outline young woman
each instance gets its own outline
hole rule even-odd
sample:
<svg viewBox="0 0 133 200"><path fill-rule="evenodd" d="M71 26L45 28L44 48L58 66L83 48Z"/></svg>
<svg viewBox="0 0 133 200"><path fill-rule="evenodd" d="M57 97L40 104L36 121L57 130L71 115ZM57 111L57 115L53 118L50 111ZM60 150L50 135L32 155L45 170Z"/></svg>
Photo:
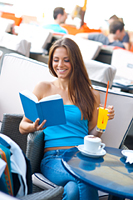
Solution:
<svg viewBox="0 0 133 200"><path fill-rule="evenodd" d="M77 44L72 40L68 38L62 38L64 39L57 40L52 46L49 53L49 60L48 64L50 72L58 79L52 82L42 82L37 85L34 90L33 93L37 96L38 100L42 99L44 97L55 94L60 94L63 99L64 106L67 123L65 125L46 127L44 130L45 138L45 142L44 157L41 164L41 172L50 180L56 184L64 186L64 190L63 199L72 200L84 199L91 200L98 200L98 195L97 190L84 183L67 172L63 166L61 161L63 153L68 149L77 145L83 144L84 138L87 134L92 134L100 137L102 133L96 131L97 117L98 112L97 109L100 103L100 97L99 92L94 90L92 86L86 70L80 50ZM23 134L27 134L34 131L41 130L47 119L44 120L42 124L39 125L39 118L34 123L32 122L24 116L20 124L20 132ZM114 118L114 110L112 105L109 108L109 115L108 113L109 120Z"/></svg>

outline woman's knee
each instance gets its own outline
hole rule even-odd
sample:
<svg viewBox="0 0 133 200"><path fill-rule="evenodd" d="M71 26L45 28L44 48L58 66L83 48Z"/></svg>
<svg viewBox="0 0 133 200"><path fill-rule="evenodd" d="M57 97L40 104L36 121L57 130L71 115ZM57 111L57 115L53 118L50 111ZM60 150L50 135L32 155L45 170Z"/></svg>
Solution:
<svg viewBox="0 0 133 200"><path fill-rule="evenodd" d="M79 198L79 191L77 183L73 181L69 181L64 187L64 189L63 200L78 200Z"/></svg>

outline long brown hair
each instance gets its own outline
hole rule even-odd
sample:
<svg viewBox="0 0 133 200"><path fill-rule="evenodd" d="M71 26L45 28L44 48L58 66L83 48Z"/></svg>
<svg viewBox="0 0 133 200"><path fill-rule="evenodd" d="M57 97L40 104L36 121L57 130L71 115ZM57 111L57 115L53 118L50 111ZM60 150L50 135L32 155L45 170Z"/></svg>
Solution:
<svg viewBox="0 0 133 200"><path fill-rule="evenodd" d="M95 98L92 92L92 86L83 60L82 55L78 46L74 41L69 38L64 38L56 41L51 47L49 53L49 59L48 64L50 72L56 77L57 77L57 75L53 69L52 63L53 59L54 50L60 47L65 47L68 53L68 56L71 64L72 70L69 80L68 87L68 94L74 105L78 106L81 111L82 115L82 118L90 120L92 119L92 115L94 108Z"/></svg>

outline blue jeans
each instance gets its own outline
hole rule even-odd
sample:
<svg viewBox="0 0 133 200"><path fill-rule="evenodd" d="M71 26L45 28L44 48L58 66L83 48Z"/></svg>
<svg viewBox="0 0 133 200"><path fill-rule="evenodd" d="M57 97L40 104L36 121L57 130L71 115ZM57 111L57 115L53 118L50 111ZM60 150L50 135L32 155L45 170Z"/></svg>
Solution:
<svg viewBox="0 0 133 200"><path fill-rule="evenodd" d="M45 153L41 163L41 171L44 176L57 185L62 186L64 187L63 200L98 200L98 194L97 190L90 186L86 184L77 178L76 178L69 173L65 168L62 163L61 159L63 154L66 150L53 150Z"/></svg>

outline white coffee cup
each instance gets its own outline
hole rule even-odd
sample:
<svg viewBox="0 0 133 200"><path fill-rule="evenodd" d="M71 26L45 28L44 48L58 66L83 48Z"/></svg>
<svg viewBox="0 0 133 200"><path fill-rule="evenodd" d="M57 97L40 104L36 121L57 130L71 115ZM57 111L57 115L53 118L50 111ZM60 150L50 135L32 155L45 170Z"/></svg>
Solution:
<svg viewBox="0 0 133 200"><path fill-rule="evenodd" d="M84 137L84 150L88 152L89 153L93 153L91 154L95 153L93 154L98 153L106 146L104 145L106 144L102 143L100 138L93 135L88 135Z"/></svg>

